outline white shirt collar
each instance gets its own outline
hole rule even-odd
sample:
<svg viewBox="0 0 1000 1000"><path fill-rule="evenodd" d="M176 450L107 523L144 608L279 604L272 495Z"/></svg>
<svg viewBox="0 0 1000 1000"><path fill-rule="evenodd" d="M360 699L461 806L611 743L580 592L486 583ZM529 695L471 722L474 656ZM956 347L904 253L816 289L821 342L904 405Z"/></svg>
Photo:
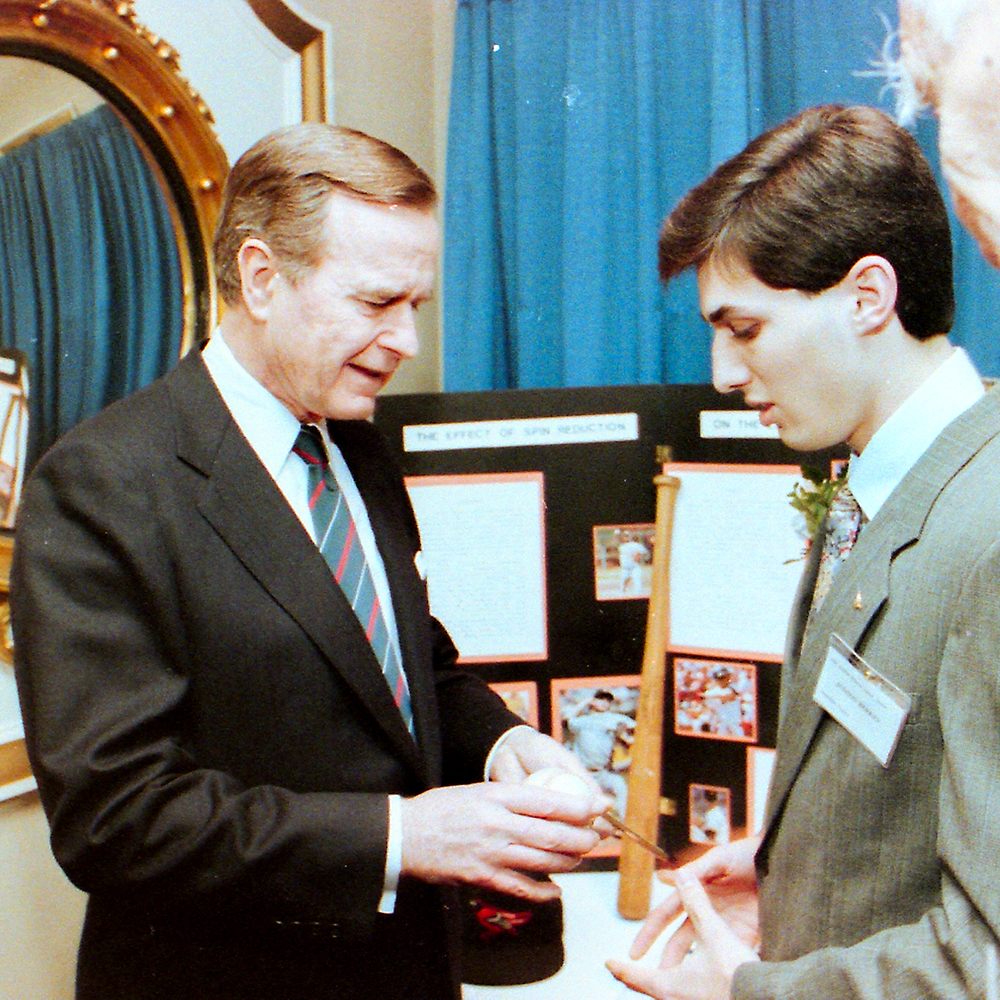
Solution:
<svg viewBox="0 0 1000 1000"><path fill-rule="evenodd" d="M300 423L283 404L240 365L220 333L216 331L203 350L202 355L211 376L240 429L271 476L276 480L300 430Z"/></svg>
<svg viewBox="0 0 1000 1000"><path fill-rule="evenodd" d="M849 477L850 488L867 518L872 519L900 482L946 426L976 402L986 392L981 379L963 348L956 348L949 356L904 402L874 434L861 454L851 457Z"/></svg>
<svg viewBox="0 0 1000 1000"><path fill-rule="evenodd" d="M306 502L307 495L305 465L290 453L300 430L300 423L283 404L242 367L218 330L201 352L210 374L239 428L309 534L315 539L312 517ZM317 426L323 438L334 475L348 503L373 573L387 620L392 618L388 587L364 502L351 472L338 447L330 440L327 423L324 419Z"/></svg>

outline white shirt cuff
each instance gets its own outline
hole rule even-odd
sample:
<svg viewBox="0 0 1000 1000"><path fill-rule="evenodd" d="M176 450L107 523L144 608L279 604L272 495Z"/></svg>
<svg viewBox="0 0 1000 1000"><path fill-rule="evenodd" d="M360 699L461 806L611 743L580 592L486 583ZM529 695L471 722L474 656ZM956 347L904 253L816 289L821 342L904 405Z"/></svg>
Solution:
<svg viewBox="0 0 1000 1000"><path fill-rule="evenodd" d="M402 837L400 799L400 795L388 795L388 831L385 873L382 896L379 903L378 913L394 913L398 885L402 864Z"/></svg>

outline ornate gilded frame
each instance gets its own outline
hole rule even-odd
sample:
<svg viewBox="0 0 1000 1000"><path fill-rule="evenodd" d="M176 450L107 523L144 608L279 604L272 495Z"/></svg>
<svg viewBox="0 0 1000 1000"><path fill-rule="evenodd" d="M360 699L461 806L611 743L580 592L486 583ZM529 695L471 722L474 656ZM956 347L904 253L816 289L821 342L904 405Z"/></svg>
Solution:
<svg viewBox="0 0 1000 1000"><path fill-rule="evenodd" d="M212 235L229 161L211 127L213 120L207 105L180 73L178 54L166 41L145 29L138 21L132 0L0 0L0 55L12 55L43 61L66 71L90 85L118 110L143 148L166 193L179 251L184 289L183 353L212 329L216 320L217 302L211 258ZM13 542L10 534L0 534L0 655L9 660L12 648L6 598ZM0 745L0 787L31 777L23 739Z"/></svg>

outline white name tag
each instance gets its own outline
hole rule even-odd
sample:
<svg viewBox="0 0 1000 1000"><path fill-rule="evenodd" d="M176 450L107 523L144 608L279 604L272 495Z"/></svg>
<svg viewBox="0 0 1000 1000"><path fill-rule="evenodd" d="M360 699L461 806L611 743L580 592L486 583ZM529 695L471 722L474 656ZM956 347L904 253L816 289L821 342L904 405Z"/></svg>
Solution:
<svg viewBox="0 0 1000 1000"><path fill-rule="evenodd" d="M873 668L838 636L834 634L813 696L814 700L868 749L884 767L888 767L911 707L911 698Z"/></svg>

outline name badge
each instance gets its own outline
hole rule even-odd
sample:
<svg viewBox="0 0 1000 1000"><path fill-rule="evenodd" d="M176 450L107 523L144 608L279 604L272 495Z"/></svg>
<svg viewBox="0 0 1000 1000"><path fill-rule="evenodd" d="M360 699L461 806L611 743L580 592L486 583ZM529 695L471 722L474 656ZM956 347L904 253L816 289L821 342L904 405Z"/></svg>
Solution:
<svg viewBox="0 0 1000 1000"><path fill-rule="evenodd" d="M911 698L872 667L837 635L832 635L827 655L812 698L868 749L885 768L889 765L911 707Z"/></svg>

